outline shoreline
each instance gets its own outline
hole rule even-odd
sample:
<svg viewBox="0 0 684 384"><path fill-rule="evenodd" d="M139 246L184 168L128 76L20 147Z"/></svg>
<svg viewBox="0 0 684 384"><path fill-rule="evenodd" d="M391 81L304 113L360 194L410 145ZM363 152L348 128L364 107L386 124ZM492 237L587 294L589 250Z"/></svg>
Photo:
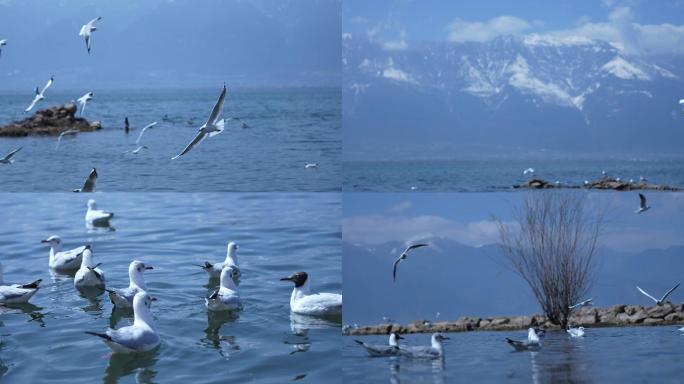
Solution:
<svg viewBox="0 0 684 384"><path fill-rule="evenodd" d="M644 181L634 182L627 182L609 177L604 177L603 179L591 181L584 185L560 184L552 183L542 179L534 178L525 183L511 186L514 189L594 189L620 191L643 190L666 191L681 191L682 188L673 186L658 184L649 184Z"/></svg>

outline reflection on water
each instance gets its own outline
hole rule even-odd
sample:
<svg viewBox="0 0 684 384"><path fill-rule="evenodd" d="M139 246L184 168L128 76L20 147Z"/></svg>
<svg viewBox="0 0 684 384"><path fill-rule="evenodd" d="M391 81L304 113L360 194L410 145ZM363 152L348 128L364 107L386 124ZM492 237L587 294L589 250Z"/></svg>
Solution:
<svg viewBox="0 0 684 384"><path fill-rule="evenodd" d="M211 311L207 310L207 326L204 332L205 337L199 340L203 344L217 349L221 347L221 341L227 341L231 346L234 345L234 337L230 336L221 336L220 331L223 326L227 324L233 323L239 319L239 311Z"/></svg>
<svg viewBox="0 0 684 384"><path fill-rule="evenodd" d="M120 379L135 372L135 383L152 383L157 373L154 367L158 360L159 348L155 350L143 353L127 354L116 354L112 353L105 371L103 382L109 384L113 384L118 383Z"/></svg>

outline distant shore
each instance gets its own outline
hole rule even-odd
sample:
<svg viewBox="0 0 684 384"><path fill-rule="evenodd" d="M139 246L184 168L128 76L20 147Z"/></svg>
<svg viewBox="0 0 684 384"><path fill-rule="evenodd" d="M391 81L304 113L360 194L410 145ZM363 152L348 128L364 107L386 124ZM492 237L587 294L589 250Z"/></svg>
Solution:
<svg viewBox="0 0 684 384"><path fill-rule="evenodd" d="M463 316L454 321L437 321L417 320L405 325L393 323L355 327L345 326L343 330L343 336L377 335L388 334L393 332L402 334L411 333L456 332L483 331L505 331L526 329L530 327L538 327L551 330L560 329L557 325L551 324L545 316L537 314L528 316L496 317L467 317ZM570 319L570 326L599 327L650 326L684 324L684 304L678 305L666 303L660 306L640 306L620 304L605 308L591 307L584 307L574 312Z"/></svg>
<svg viewBox="0 0 684 384"><path fill-rule="evenodd" d="M604 177L603 179L587 182L583 185L577 185L558 183L552 183L542 179L534 178L525 183L521 184L513 185L513 189L549 189L554 188L577 189L595 189L621 191L640 190L675 191L681 191L683 188L659 184L650 184L645 181L640 180L639 182L631 181L623 181L619 179L615 179L610 177Z"/></svg>

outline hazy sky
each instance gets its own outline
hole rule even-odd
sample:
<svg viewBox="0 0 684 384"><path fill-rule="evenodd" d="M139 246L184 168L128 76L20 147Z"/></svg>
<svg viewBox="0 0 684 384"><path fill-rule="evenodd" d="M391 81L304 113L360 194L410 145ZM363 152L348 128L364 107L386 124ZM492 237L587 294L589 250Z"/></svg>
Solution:
<svg viewBox="0 0 684 384"><path fill-rule="evenodd" d="M71 0L49 1L25 0L0 0L0 39L8 39L0 58L0 91L32 89L55 74L55 84L63 88L123 88L215 87L225 81L235 86L286 86L339 85L340 59L340 0L280 0L230 1L208 0ZM97 16L103 17L96 25L91 56L87 54L84 41L78 34L81 26Z"/></svg>

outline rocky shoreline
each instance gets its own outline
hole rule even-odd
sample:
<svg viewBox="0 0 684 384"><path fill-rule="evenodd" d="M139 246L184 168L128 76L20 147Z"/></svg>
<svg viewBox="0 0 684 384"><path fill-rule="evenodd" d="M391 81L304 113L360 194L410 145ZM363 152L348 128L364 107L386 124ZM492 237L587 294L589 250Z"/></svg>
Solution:
<svg viewBox="0 0 684 384"><path fill-rule="evenodd" d="M90 122L84 118L79 117L75 117L77 106L73 103L69 103L59 106L55 106L35 112L34 116L28 117L23 120L0 127L0 137L23 137L33 135L44 135L55 136L67 130L77 130L80 132L88 132L98 130L102 128L101 123L97 121Z"/></svg>
<svg viewBox="0 0 684 384"><path fill-rule="evenodd" d="M402 334L411 333L456 332L481 331L505 331L526 329L530 327L538 327L549 330L560 329L557 325L551 324L544 315L536 315L527 316L499 317L461 317L455 321L430 322L426 320L418 320L406 325L398 324L381 324L373 326L363 326L355 328L346 325L343 329L343 335L350 336L389 334L393 332ZM606 308L584 307L574 312L570 319L570 326L599 327L612 327L674 325L684 323L684 304L680 305L666 303L660 306L647 307L621 304Z"/></svg>
<svg viewBox="0 0 684 384"><path fill-rule="evenodd" d="M513 185L513 189L549 189L554 188L577 189L594 189L619 191L642 190L673 191L681 191L683 188L657 184L649 184L644 181L634 182L627 182L609 177L606 177L602 179L589 182L584 185L574 185L558 183L552 183L542 179L534 178L523 184Z"/></svg>

